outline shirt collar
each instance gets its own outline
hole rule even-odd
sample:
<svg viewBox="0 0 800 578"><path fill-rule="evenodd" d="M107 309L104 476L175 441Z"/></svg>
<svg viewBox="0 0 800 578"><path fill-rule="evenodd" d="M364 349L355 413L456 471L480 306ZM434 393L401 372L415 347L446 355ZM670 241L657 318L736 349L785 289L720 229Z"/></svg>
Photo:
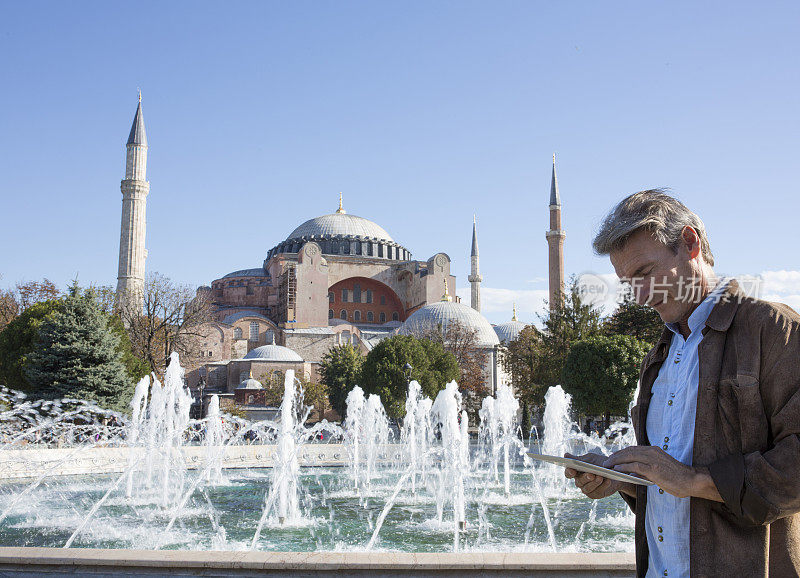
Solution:
<svg viewBox="0 0 800 578"><path fill-rule="evenodd" d="M704 326L712 310L719 299L719 297L728 285L729 280L725 278L720 278L715 286L712 290L690 315L688 319L688 324L691 335L700 328ZM678 323L667 323L666 326L675 334L680 335L680 331Z"/></svg>

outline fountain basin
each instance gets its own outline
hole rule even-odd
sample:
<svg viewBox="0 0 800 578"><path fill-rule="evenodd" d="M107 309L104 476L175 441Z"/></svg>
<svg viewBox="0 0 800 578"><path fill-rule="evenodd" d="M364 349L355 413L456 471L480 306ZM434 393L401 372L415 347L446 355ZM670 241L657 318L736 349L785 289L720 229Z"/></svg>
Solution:
<svg viewBox="0 0 800 578"><path fill-rule="evenodd" d="M110 447L74 448L45 448L14 450L3 450L0 462L0 479L34 478L46 473L54 476L99 473L123 472L130 462L145 452L145 448ZM277 445L233 445L226 447L222 467L228 469L262 467L272 467ZM301 466L344 466L347 462L347 450L342 444L307 444L297 455ZM188 469L204 468L206 462L207 446L182 446L185 464ZM399 454L400 446L392 443L385 448L386 460L394 459Z"/></svg>
<svg viewBox="0 0 800 578"><path fill-rule="evenodd" d="M247 552L171 551L35 548L0 547L0 574L11 576L71 576L89 574L96 576L125 574L143 576L165 575L222 576L315 576L322 572L350 576L391 577L420 575L479 576L517 576L523 573L527 576L584 578L589 577L635 577L634 555L629 553L509 553L491 552L439 553L321 552L298 553L292 552Z"/></svg>

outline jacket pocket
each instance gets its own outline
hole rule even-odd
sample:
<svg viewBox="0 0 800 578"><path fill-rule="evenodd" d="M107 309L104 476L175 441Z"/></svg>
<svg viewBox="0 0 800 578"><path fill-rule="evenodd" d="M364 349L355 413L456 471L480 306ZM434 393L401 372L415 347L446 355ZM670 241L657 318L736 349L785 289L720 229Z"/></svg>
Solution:
<svg viewBox="0 0 800 578"><path fill-rule="evenodd" d="M740 439L740 451L745 454L765 449L768 444L768 425L761 397L758 379L749 375L739 374L734 378L720 379L719 388L720 407L723 422L728 422L728 427L735 431ZM723 423L723 432L727 424Z"/></svg>

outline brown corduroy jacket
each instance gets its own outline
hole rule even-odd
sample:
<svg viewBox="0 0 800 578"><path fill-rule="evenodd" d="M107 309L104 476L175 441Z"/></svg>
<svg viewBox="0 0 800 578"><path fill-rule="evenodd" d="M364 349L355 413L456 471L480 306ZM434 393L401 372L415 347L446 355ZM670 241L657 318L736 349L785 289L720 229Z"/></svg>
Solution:
<svg viewBox="0 0 800 578"><path fill-rule="evenodd" d="M692 577L733 576L756 577L781 577L800 576L800 315L786 305L747 298L733 279L707 319L699 349L699 378L692 466L707 466L724 503L695 498L690 500L690 571ZM650 445L646 432L646 419L653 384L669 350L672 332L665 328L660 340L643 360L640 377L640 392L631 414L638 445ZM637 485L637 498L623 496L637 515L635 529L637 576L645 577L648 565L648 549L645 531L646 489Z"/></svg>

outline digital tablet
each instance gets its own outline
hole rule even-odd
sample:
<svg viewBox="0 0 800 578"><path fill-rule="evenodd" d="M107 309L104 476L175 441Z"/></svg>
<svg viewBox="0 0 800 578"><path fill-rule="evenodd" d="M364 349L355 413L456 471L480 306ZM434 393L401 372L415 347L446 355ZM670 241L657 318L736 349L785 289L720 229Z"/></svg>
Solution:
<svg viewBox="0 0 800 578"><path fill-rule="evenodd" d="M639 485L652 485L654 483L645 479L586 462L571 458L542 454L538 454L529 452L527 455L532 458L537 460L555 464L562 467L574 469L578 471L595 474L612 480L631 483Z"/></svg>

